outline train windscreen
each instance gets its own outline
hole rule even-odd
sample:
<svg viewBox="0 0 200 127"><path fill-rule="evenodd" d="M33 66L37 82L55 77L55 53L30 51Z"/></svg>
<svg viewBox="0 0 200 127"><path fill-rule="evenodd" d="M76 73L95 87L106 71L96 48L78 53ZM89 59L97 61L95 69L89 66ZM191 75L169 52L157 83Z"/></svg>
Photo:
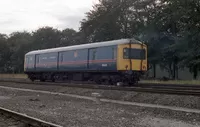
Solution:
<svg viewBox="0 0 200 127"><path fill-rule="evenodd" d="M130 48L132 49L128 48L125 48L124 51L124 59L137 59L142 60L146 59L146 50L144 49L140 49Z"/></svg>

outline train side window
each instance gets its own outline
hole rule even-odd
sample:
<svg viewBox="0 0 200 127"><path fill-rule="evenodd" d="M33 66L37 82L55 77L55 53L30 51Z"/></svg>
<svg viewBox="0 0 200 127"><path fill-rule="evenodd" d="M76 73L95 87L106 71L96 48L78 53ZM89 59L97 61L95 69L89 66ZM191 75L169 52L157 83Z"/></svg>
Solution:
<svg viewBox="0 0 200 127"><path fill-rule="evenodd" d="M113 54L112 59L116 59L117 55L116 47L112 47L112 52Z"/></svg>
<svg viewBox="0 0 200 127"><path fill-rule="evenodd" d="M26 65L29 65L29 57L26 57L25 62Z"/></svg>
<svg viewBox="0 0 200 127"><path fill-rule="evenodd" d="M89 52L90 56L89 54L90 60L96 60L97 58L97 52L96 48L92 48L94 49L90 49Z"/></svg>
<svg viewBox="0 0 200 127"><path fill-rule="evenodd" d="M61 53L60 56L60 61L63 62L63 53Z"/></svg>
<svg viewBox="0 0 200 127"><path fill-rule="evenodd" d="M74 52L74 58L76 59L78 56L78 51L76 49Z"/></svg>
<svg viewBox="0 0 200 127"><path fill-rule="evenodd" d="M68 61L74 61L75 60L74 55L74 51L67 51L62 53L63 57L63 61L67 62Z"/></svg>
<svg viewBox="0 0 200 127"><path fill-rule="evenodd" d="M33 60L33 58L31 57L29 57L30 62L34 61Z"/></svg>
<svg viewBox="0 0 200 127"><path fill-rule="evenodd" d="M96 60L97 53L96 49L93 49L92 56L92 60Z"/></svg>
<svg viewBox="0 0 200 127"><path fill-rule="evenodd" d="M97 56L97 51L98 50L94 49L92 55L92 60L96 60Z"/></svg>
<svg viewBox="0 0 200 127"><path fill-rule="evenodd" d="M39 56L37 54L37 63L39 63Z"/></svg>
<svg viewBox="0 0 200 127"><path fill-rule="evenodd" d="M24 66L25 70L27 67L28 69L30 65L29 64L29 57L26 57L24 62Z"/></svg>

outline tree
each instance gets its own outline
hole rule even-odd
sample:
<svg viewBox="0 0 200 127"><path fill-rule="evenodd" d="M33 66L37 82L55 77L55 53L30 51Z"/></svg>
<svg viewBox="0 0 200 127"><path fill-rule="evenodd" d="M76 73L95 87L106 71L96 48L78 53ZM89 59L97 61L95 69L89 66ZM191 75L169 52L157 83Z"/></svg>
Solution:
<svg viewBox="0 0 200 127"><path fill-rule="evenodd" d="M10 51L8 46L7 39L8 37L4 34L0 34L0 72L5 72L9 69L9 65L8 64L10 60Z"/></svg>
<svg viewBox="0 0 200 127"><path fill-rule="evenodd" d="M41 28L33 32L33 37L32 35L33 41L33 45L31 50L37 50L41 49L54 48L59 47L61 44L60 45L61 41L61 36L62 36L60 31L51 27L44 27L42 28Z"/></svg>
<svg viewBox="0 0 200 127"><path fill-rule="evenodd" d="M30 52L30 47L29 47L32 42L32 35L29 33L25 31L23 32L17 32L11 33L8 39L7 38L8 44L8 45L12 54L11 53L10 62L10 69L13 71L11 72L19 73L23 72L24 56L29 50ZM25 47L27 48L24 48Z"/></svg>
<svg viewBox="0 0 200 127"><path fill-rule="evenodd" d="M89 42L102 41L112 40L115 39L128 38L133 37L134 32L136 33L137 30L140 25L140 20L137 20L137 15L136 17L135 10L131 8L134 6L135 1L129 0L100 0L98 4L94 5L94 6L93 10L92 10L86 14L86 19L84 19L81 23L81 31L84 32Z"/></svg>
<svg viewBox="0 0 200 127"><path fill-rule="evenodd" d="M68 29L64 29L61 34L62 34L61 39L61 41L60 46L64 46L77 45L83 43L84 43L82 36L83 35L79 32L77 32L73 29L70 29L66 28Z"/></svg>

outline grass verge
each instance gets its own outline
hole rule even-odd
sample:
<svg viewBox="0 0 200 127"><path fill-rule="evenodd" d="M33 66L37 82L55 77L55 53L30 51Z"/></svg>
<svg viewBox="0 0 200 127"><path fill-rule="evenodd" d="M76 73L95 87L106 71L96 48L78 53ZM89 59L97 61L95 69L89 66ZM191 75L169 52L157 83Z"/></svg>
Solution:
<svg viewBox="0 0 200 127"><path fill-rule="evenodd" d="M28 78L26 74L0 74L0 78L3 79L10 79L8 78L15 79L27 79Z"/></svg>

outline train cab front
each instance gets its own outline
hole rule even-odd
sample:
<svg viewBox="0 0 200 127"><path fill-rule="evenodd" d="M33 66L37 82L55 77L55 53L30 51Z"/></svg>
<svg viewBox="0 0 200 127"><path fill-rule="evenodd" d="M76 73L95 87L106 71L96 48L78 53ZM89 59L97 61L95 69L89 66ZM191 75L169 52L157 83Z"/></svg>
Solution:
<svg viewBox="0 0 200 127"><path fill-rule="evenodd" d="M122 72L122 74L123 80L121 80L127 84L132 85L133 85L139 81L141 76L147 71L147 46L143 44L123 44L125 45L121 45L117 48L119 49L118 54L118 70Z"/></svg>

